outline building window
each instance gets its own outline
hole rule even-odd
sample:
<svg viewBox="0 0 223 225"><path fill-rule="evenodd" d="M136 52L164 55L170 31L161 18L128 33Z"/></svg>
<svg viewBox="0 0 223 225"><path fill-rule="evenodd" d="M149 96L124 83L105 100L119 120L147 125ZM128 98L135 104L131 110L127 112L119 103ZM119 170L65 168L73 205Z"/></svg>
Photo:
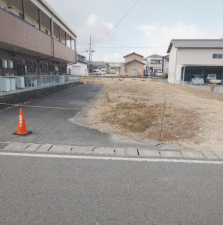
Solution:
<svg viewBox="0 0 223 225"><path fill-rule="evenodd" d="M36 71L36 63L34 62L28 62L27 60L27 72L30 73L35 73Z"/></svg>
<svg viewBox="0 0 223 225"><path fill-rule="evenodd" d="M47 64L40 64L41 73L47 73L49 71L47 70L48 68Z"/></svg>
<svg viewBox="0 0 223 225"><path fill-rule="evenodd" d="M53 65L49 65L49 72L55 72L55 66Z"/></svg>
<svg viewBox="0 0 223 225"><path fill-rule="evenodd" d="M223 58L223 54L213 54L213 59L222 59Z"/></svg>
<svg viewBox="0 0 223 225"><path fill-rule="evenodd" d="M66 67L62 67L62 73L66 73L67 69Z"/></svg>
<svg viewBox="0 0 223 225"><path fill-rule="evenodd" d="M151 60L151 64L161 64L162 61L158 60Z"/></svg>

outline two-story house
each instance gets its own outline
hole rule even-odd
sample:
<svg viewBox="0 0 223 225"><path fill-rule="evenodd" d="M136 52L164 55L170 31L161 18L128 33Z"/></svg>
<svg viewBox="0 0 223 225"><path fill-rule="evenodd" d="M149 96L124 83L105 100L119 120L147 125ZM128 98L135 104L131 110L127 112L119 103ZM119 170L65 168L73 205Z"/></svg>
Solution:
<svg viewBox="0 0 223 225"><path fill-rule="evenodd" d="M223 39L173 39L170 43L167 53L169 53L169 71L168 82L175 84L180 84L184 82L191 81L192 75L202 75L206 78L208 74L216 74L218 79L222 80L223 74Z"/></svg>
<svg viewBox="0 0 223 225"><path fill-rule="evenodd" d="M125 56L124 55L125 61L124 67L121 67L121 71L120 75L127 76L143 76L144 74L144 65L146 65L142 62L144 57L143 56L138 54L134 52L130 54L129 54Z"/></svg>
<svg viewBox="0 0 223 225"><path fill-rule="evenodd" d="M45 0L0 0L0 76L12 75L16 76L27 75L46 75L67 74L67 63L77 63L76 42L76 35L73 31L53 9Z"/></svg>
<svg viewBox="0 0 223 225"><path fill-rule="evenodd" d="M148 57L147 58L147 64L148 72L150 75L154 75L155 76L157 72L158 71L162 71L162 64L163 60L162 56L154 54L155 55L152 55Z"/></svg>

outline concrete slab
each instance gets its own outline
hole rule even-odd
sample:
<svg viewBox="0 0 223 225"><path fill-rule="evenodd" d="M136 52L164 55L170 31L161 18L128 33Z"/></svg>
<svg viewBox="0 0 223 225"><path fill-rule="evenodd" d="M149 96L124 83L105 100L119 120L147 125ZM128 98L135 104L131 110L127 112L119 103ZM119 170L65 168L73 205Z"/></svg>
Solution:
<svg viewBox="0 0 223 225"><path fill-rule="evenodd" d="M184 149L178 146L172 145L166 145L162 147L161 146L161 150L165 150L163 151L168 150L182 150Z"/></svg>
<svg viewBox="0 0 223 225"><path fill-rule="evenodd" d="M71 152L73 154L93 154L93 149L96 147L88 146L73 146Z"/></svg>
<svg viewBox="0 0 223 225"><path fill-rule="evenodd" d="M161 157L160 152L156 150L139 150L139 156L144 157Z"/></svg>
<svg viewBox="0 0 223 225"><path fill-rule="evenodd" d="M115 148L107 148L102 147L98 148L95 148L94 150L94 154L97 155L109 155L114 156L115 154Z"/></svg>
<svg viewBox="0 0 223 225"><path fill-rule="evenodd" d="M71 153L72 146L60 145L53 145L53 147L48 151L51 153L59 153L57 154L64 153L69 153L67 154Z"/></svg>
<svg viewBox="0 0 223 225"><path fill-rule="evenodd" d="M219 157L212 152L210 151L202 151L203 155L206 155L204 156L208 159L219 159Z"/></svg>
<svg viewBox="0 0 223 225"><path fill-rule="evenodd" d="M223 152L215 151L212 152L220 159L223 159Z"/></svg>
<svg viewBox="0 0 223 225"><path fill-rule="evenodd" d="M162 151L160 152L162 157L173 158L183 158L183 154L182 156L181 152L177 151Z"/></svg>
<svg viewBox="0 0 223 225"><path fill-rule="evenodd" d="M127 152L125 148L116 148L115 151L115 155L118 156L127 156Z"/></svg>
<svg viewBox="0 0 223 225"><path fill-rule="evenodd" d="M201 152L191 151L182 151L182 153L185 158L200 159L205 159L206 158Z"/></svg>
<svg viewBox="0 0 223 225"><path fill-rule="evenodd" d="M44 152L42 153L47 152L48 152L52 146L52 144L46 144L42 145L38 148L36 152Z"/></svg>
<svg viewBox="0 0 223 225"><path fill-rule="evenodd" d="M30 146L25 149L25 151L33 152L38 150L37 149L42 145L38 144L31 144Z"/></svg>
<svg viewBox="0 0 223 225"><path fill-rule="evenodd" d="M8 143L0 142L0 149L3 149L11 143Z"/></svg>
<svg viewBox="0 0 223 225"><path fill-rule="evenodd" d="M161 143L163 142L153 140L145 139L141 141L141 142L146 144L150 146L157 146L164 143Z"/></svg>
<svg viewBox="0 0 223 225"><path fill-rule="evenodd" d="M17 143L12 143L5 147L4 150L19 151L26 151L24 150L32 144L28 143L30 144L25 143L21 143L15 142Z"/></svg>
<svg viewBox="0 0 223 225"><path fill-rule="evenodd" d="M127 155L128 156L139 156L138 153L137 149L133 148L128 148L126 149Z"/></svg>

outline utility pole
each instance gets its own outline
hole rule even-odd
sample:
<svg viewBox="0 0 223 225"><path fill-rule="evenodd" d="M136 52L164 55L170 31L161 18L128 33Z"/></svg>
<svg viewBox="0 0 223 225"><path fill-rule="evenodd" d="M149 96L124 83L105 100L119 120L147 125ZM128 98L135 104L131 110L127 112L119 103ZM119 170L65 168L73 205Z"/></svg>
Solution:
<svg viewBox="0 0 223 225"><path fill-rule="evenodd" d="M89 68L89 74L91 71L90 72L91 59L91 37L90 35L90 40L89 53L89 60L88 64Z"/></svg>

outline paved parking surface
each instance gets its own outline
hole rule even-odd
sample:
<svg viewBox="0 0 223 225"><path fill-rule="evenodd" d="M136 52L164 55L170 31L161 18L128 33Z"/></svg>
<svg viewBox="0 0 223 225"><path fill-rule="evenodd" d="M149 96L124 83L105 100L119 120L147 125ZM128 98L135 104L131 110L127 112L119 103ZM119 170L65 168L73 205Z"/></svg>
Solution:
<svg viewBox="0 0 223 225"><path fill-rule="evenodd" d="M11 134L17 130L19 111L20 107L14 107L0 113L0 142L17 142L41 144L69 145L76 146L119 147L132 147L141 146L138 144L133 142L116 140L112 135L106 133L102 133L96 130L81 126L71 122L70 119L74 118L81 109L87 107L92 100L100 91L101 85L95 84L82 84L75 87L38 100L28 104L34 106L70 108L78 108L78 110L67 109L39 108L21 107L24 111L27 129L33 131L32 135L24 138L18 137L13 137Z"/></svg>

